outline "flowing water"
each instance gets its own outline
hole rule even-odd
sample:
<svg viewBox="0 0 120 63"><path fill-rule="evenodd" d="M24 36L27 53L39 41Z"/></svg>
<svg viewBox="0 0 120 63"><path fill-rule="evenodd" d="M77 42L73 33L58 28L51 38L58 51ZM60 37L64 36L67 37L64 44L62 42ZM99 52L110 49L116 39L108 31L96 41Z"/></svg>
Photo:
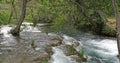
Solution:
<svg viewBox="0 0 120 63"><path fill-rule="evenodd" d="M45 44L45 43L49 42L47 35L45 33L41 33L40 27L39 29L36 27L29 26L33 23L27 23L25 22L21 28L22 30L20 36L21 37L15 37L13 36L9 33L10 31L13 27L12 27L9 25L4 25L0 27L0 63L38 63L38 62L40 63L40 60L36 60L34 59L39 59L40 55L42 54L43 55L46 54L46 52L44 52L44 49L42 49ZM31 46L31 42L34 41L36 42L34 43L36 48L34 50ZM43 26L41 25L43 24L39 25L39 26ZM45 53L43 54L42 53L43 53Z"/></svg>
<svg viewBox="0 0 120 63"><path fill-rule="evenodd" d="M75 36L74 37L75 38L79 41L77 42L80 42L80 44L77 48L76 46L77 51L85 51L85 53L88 57L88 61L85 63L119 63L117 56L118 54L117 47L117 43L115 38L102 37L93 35L91 34L85 33L81 33ZM65 55L59 48L55 47L54 49L53 47L54 55L53 53L54 63L78 63L76 62L71 62L72 60L71 61L69 56L65 56ZM72 37L66 36L63 38L67 40L69 39L69 43L68 41L65 41L67 42L65 43L70 45L70 41L72 38ZM80 63L82 62L77 62Z"/></svg>
<svg viewBox="0 0 120 63"><path fill-rule="evenodd" d="M117 47L117 43L115 38L102 37L93 35L92 34L84 33L78 33L76 36L70 37L66 35L62 35L63 39L63 41L62 41L65 46L65 44L68 45L73 45L76 49L78 51L85 51L85 55L89 56L88 57L88 61L85 63L119 63L118 60L117 56L118 54ZM22 44L22 46L23 47L27 45L23 45L24 42L22 43L10 34L9 33L10 29L11 29L13 28L8 25L3 25L5 26L1 26L0 31L1 29L0 34L1 32L0 39L0 63L12 63L14 62L11 61L14 61L15 61L14 63L16 63L20 63L16 61L19 61L20 60L15 60L16 56L15 55L21 55L23 54L15 53L10 52L14 50L17 48L16 52L20 52L17 50L19 50L18 46L21 46L17 44ZM55 46L57 47L52 47L53 53L53 55L51 57L50 63L82 63L77 61L73 58L72 59L72 55L70 56L66 55L63 50L65 49L63 48L64 49L58 48L63 46L61 46ZM36 27L31 27L30 24L32 23L22 23L24 24L28 27L24 28L26 26L22 26L22 30L23 29L21 33L24 32L42 32ZM13 60L10 61L12 62L7 61L7 59L13 58L13 57L11 56L15 56ZM30 60L33 56L37 57L38 55L35 56L35 55L32 56L33 55L29 56L30 58ZM26 52L26 54L28 54L32 52ZM41 48L36 48L36 50L38 50ZM33 53L37 53L33 51L32 53ZM44 24L39 25L41 26ZM36 39L37 41L37 37L39 39L37 36ZM79 42L80 45L78 45ZM22 50L24 52L21 48L20 50ZM30 46L26 47L27 48ZM78 43L76 43L77 41ZM24 60L23 62L25 62ZM28 63L30 63L29 61ZM7 57L9 58L6 58ZM21 58L20 59L21 61Z"/></svg>

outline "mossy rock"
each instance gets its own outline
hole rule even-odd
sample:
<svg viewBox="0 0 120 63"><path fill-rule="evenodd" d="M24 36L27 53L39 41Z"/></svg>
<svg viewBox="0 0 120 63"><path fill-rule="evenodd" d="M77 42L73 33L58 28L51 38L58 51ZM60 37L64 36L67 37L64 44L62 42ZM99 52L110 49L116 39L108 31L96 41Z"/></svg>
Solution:
<svg viewBox="0 0 120 63"><path fill-rule="evenodd" d="M47 62L49 61L46 60L42 61L42 63L49 63Z"/></svg>
<svg viewBox="0 0 120 63"><path fill-rule="evenodd" d="M63 50L64 54L68 56L72 55L76 55L77 53L76 49L72 46L70 45L62 45L58 47Z"/></svg>

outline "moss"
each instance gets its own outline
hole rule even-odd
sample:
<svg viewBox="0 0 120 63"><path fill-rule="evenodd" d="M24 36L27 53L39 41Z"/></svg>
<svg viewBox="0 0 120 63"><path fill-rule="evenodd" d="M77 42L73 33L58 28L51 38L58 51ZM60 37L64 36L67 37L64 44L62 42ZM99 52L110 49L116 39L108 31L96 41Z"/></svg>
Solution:
<svg viewBox="0 0 120 63"><path fill-rule="evenodd" d="M42 63L49 63L47 62L49 61L46 60L42 61Z"/></svg>
<svg viewBox="0 0 120 63"><path fill-rule="evenodd" d="M67 51L68 51L70 52L66 54L69 55L67 56L77 54L77 50L72 46L68 45L66 47Z"/></svg>
<svg viewBox="0 0 120 63"><path fill-rule="evenodd" d="M80 57L82 62L87 62L87 58L84 51L82 50L78 52L78 56Z"/></svg>
<svg viewBox="0 0 120 63"><path fill-rule="evenodd" d="M74 55L74 54L78 55L81 60L79 61L86 62L87 62L87 57L84 51L82 50L78 51L72 46L66 46L69 48L66 48L70 50L67 50L71 52L67 55L69 56L70 55Z"/></svg>
<svg viewBox="0 0 120 63"><path fill-rule="evenodd" d="M31 47L34 48L35 48L35 40L33 39L31 43Z"/></svg>

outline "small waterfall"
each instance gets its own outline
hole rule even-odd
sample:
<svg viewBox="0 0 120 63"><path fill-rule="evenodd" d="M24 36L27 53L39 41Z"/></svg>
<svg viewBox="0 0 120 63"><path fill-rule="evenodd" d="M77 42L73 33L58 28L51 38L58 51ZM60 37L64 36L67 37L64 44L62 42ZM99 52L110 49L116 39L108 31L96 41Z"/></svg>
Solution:
<svg viewBox="0 0 120 63"><path fill-rule="evenodd" d="M79 35L78 33L79 36L77 37L78 40L78 37L79 37L80 41L79 41L73 38L74 37L70 37L66 35L61 36L63 37L62 45L68 45L72 46L78 51L82 50L85 51L85 54L88 55L88 62L86 63L119 63L117 56L118 55L117 44L116 40L114 39L109 38L105 38L103 37L102 39L97 36L95 36L91 34L84 35L84 34ZM15 37L14 37L10 34L9 33L12 28L13 27L8 26L10 25L4 25L6 26L1 26L0 31L2 39L0 37L0 47L2 44L2 48L0 48L0 55L1 55L5 52L1 50L6 50L6 49L10 50L10 49L15 47L11 47L17 44L17 41L15 41ZM53 53L54 53L51 57L50 63L80 63L82 62L78 62L75 60L73 60L77 58L74 58L70 57L73 55L69 56L67 56L64 51L64 50L58 47L62 47L61 45L59 46L51 48L53 49ZM28 23L26 22L22 24L25 26L22 26L22 30L23 29L21 33L23 33L27 31L28 32L41 32L40 29L39 29L36 27L29 26L33 23ZM39 26L44 26L41 24L39 24ZM39 48L36 48L36 50L39 50ZM49 34L47 35L52 35L50 34ZM98 38L95 38L96 37Z"/></svg>
<svg viewBox="0 0 120 63"><path fill-rule="evenodd" d="M91 63L120 63L118 61L117 54L118 56L117 43L115 39L110 39L106 38L102 39L96 38L98 39L93 39L89 38L88 40L81 40L81 43L84 45L81 45L80 47L79 46L78 48L79 51L80 49L79 48L81 48L81 47L82 46L82 49L83 50L84 50L86 54L88 54L91 58L88 62ZM92 58L93 58L97 58L93 60Z"/></svg>
<svg viewBox="0 0 120 63"><path fill-rule="evenodd" d="M70 57L71 56L66 56L62 50L56 47L54 47L52 48L54 53L51 58L51 62L49 63L79 63L77 62Z"/></svg>
<svg viewBox="0 0 120 63"><path fill-rule="evenodd" d="M79 46L80 42L73 38L65 35L63 35L64 40L63 38L63 44L70 45L74 46L75 47Z"/></svg>
<svg viewBox="0 0 120 63"><path fill-rule="evenodd" d="M91 38L90 36L86 38L86 37L80 37L80 41L78 41L72 37L70 37L66 35L63 35L63 44L70 45L74 46L76 48L77 51L80 51L81 50L85 51L85 53L88 56L88 62L87 63L120 63L118 62L117 54L118 54L118 50L117 50L117 43L115 39L105 38L104 39L101 39L98 37L97 38ZM52 58L55 61L51 63L61 63L62 62L62 63L65 63L64 61L67 61L66 63L71 63L69 62L70 60L68 61L68 58L69 58L68 56L65 55L65 54L64 55L62 51L64 50L61 50L55 47L53 49L54 54L52 55ZM59 57L61 57L62 56L63 58L61 58L61 59ZM80 45L78 46L78 42ZM76 63L76 62L73 62L73 63ZM63 59L63 60L61 60L61 59ZM94 37L94 36L91 36ZM60 59L60 62L59 59ZM58 51L56 52L56 51ZM87 35L86 35L87 36ZM89 37L90 37L90 38ZM87 39L87 40L86 39ZM62 52L62 53L61 52ZM63 61L63 62L62 61Z"/></svg>
<svg viewBox="0 0 120 63"><path fill-rule="evenodd" d="M67 56L64 56L66 55L62 52L63 51L56 47L53 47L53 51L54 53L52 57L54 62L51 63L70 63L70 61Z"/></svg>
<svg viewBox="0 0 120 63"><path fill-rule="evenodd" d="M51 58L51 62L49 63L79 63L77 62L75 61L77 60L72 60L74 59L69 56L65 55L65 54L62 49L60 49L58 48L63 46L56 46L58 47L54 47L52 48L54 53ZM63 42L62 40L63 44L61 45L68 45L77 47L78 44L79 46L79 42L73 38L66 35L63 35Z"/></svg>

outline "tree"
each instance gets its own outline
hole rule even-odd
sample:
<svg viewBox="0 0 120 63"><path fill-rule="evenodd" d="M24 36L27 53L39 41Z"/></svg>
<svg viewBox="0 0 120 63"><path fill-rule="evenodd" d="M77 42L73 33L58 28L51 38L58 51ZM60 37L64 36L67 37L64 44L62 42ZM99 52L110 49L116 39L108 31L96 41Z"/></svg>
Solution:
<svg viewBox="0 0 120 63"><path fill-rule="evenodd" d="M14 36L19 36L20 30L20 26L21 28L22 23L24 20L26 13L26 6L28 1L27 0L23 0L22 9L21 15L17 23L17 25L12 31L11 29L11 34Z"/></svg>
<svg viewBox="0 0 120 63"><path fill-rule="evenodd" d="M116 30L117 35L116 33L117 37L117 42L119 55L118 58L119 56L119 61L120 59L120 16L118 8L117 1L116 0L112 0L112 3L113 5L116 18L116 28L117 32Z"/></svg>
<svg viewBox="0 0 120 63"><path fill-rule="evenodd" d="M11 13L10 14L8 23L10 23L14 12L15 12L16 19L17 21L17 14L15 6L15 0L11 0Z"/></svg>

